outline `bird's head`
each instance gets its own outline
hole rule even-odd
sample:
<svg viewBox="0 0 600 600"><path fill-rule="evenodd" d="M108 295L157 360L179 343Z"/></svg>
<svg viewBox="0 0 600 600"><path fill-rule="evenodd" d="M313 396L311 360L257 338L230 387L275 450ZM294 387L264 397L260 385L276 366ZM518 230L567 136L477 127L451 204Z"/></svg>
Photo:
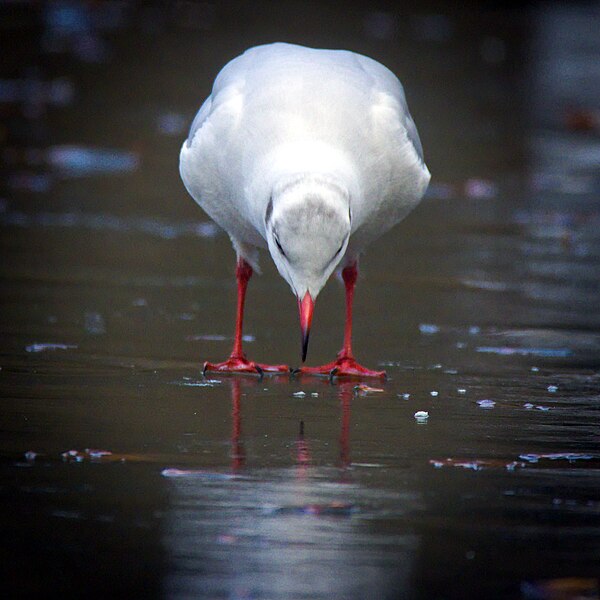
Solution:
<svg viewBox="0 0 600 600"><path fill-rule="evenodd" d="M302 179L274 190L265 215L266 237L270 253L282 277L288 282L298 301L302 334L302 360L305 361L315 300L331 274L339 264L346 251L351 230L351 216L349 194L342 188L329 182Z"/></svg>

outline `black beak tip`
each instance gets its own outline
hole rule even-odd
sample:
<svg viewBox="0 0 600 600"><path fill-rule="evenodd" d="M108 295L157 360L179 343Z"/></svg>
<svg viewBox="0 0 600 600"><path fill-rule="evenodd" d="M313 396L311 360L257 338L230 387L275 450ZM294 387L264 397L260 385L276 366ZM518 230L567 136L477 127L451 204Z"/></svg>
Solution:
<svg viewBox="0 0 600 600"><path fill-rule="evenodd" d="M307 332L303 334L302 341L302 363L304 363L306 359L308 347L309 337L309 333Z"/></svg>

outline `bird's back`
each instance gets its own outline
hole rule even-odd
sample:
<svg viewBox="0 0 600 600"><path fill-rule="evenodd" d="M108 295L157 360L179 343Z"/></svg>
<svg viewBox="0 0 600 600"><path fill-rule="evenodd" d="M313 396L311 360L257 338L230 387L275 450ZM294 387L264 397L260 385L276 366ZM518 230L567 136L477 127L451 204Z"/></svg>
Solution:
<svg viewBox="0 0 600 600"><path fill-rule="evenodd" d="M263 236L262 221L267 203L278 176L319 172L340 179L349 189L352 200L353 226L353 244L357 250L397 222L418 202L429 180L429 174L423 162L421 146L417 132L407 108L401 83L387 68L371 59L348 51L320 50L279 43L252 48L226 65L215 80L212 92L195 119L181 154L181 175L192 195L214 219L242 241L260 246Z"/></svg>

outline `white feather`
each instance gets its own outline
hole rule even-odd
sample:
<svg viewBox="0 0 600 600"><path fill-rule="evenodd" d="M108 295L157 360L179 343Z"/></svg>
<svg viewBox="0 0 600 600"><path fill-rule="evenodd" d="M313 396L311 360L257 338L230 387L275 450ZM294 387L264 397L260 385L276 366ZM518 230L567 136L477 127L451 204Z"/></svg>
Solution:
<svg viewBox="0 0 600 600"><path fill-rule="evenodd" d="M333 193L327 202L336 206L341 231L345 227L341 215L346 201L352 218L346 256L354 259L364 247L398 222L419 202L431 177L423 161L421 145L414 123L409 113L401 83L387 68L371 59L348 51L312 49L289 44L277 43L252 48L226 65L216 78L212 92L195 118L180 156L180 173L189 193L215 221L228 232L238 252L256 266L256 247L268 247L276 263L280 266L265 220L266 208L273 197L281 210L285 203L278 193L295 181L304 182L307 194L316 184L325 197L334 186L341 190L336 200Z"/></svg>

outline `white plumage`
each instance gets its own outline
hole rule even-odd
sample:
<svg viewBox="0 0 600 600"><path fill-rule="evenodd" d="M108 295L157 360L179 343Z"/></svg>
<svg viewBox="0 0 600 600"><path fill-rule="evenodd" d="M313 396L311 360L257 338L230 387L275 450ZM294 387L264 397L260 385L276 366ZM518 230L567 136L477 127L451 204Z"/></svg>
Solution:
<svg viewBox="0 0 600 600"><path fill-rule="evenodd" d="M279 270L300 300L309 292L314 300L334 268L354 264L363 248L402 219L421 200L431 176L423 160L420 140L406 103L401 83L388 69L370 58L348 51L314 49L282 43L253 47L227 64L217 76L210 96L206 99L195 118L180 154L180 172L186 188L199 205L228 233L239 256L257 269L257 248L268 248Z"/></svg>

